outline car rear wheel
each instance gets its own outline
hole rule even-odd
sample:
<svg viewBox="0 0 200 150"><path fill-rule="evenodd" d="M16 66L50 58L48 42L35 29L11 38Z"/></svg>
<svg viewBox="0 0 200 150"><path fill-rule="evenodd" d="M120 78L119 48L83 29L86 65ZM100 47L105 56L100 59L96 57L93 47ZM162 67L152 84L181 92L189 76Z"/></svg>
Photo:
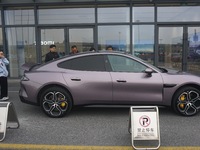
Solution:
<svg viewBox="0 0 200 150"><path fill-rule="evenodd" d="M46 115L48 115L50 117L57 118L62 117L69 113L72 107L72 101L71 97L67 91L62 88L58 87L52 87L43 91L40 97L40 101L42 109Z"/></svg>
<svg viewBox="0 0 200 150"><path fill-rule="evenodd" d="M200 108L200 91L197 89L193 87L186 87L182 88L176 92L174 97L172 106L175 111L176 112L180 114L185 116L189 116L196 115L198 112Z"/></svg>

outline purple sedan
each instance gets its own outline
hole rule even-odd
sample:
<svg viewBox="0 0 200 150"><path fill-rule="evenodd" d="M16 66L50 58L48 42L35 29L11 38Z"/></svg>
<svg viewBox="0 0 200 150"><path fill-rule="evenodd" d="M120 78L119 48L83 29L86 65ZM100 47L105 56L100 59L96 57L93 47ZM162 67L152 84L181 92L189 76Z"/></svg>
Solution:
<svg viewBox="0 0 200 150"><path fill-rule="evenodd" d="M79 105L104 105L108 104L119 105L148 105L171 106L175 112L185 116L191 116L197 114L200 108L200 77L181 72L171 72L163 68L158 68L147 63L136 57L124 53L103 51L104 52L90 52L77 54L60 58L41 65L35 65L25 64L21 67L25 70L23 76L21 79L21 84L19 94L21 101L25 103L39 105L41 107L45 114L51 117L62 117L70 112L73 107Z"/></svg>

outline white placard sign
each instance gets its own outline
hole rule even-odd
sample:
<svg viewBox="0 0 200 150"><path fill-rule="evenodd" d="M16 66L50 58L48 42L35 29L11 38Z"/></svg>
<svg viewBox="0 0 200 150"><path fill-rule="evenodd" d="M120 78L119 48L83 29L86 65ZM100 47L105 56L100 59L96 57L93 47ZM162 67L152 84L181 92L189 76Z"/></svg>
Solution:
<svg viewBox="0 0 200 150"><path fill-rule="evenodd" d="M156 112L134 112L133 115L134 127L133 125L134 131L134 135L133 135L136 140L157 140L159 138L158 135L158 129L156 117Z"/></svg>
<svg viewBox="0 0 200 150"><path fill-rule="evenodd" d="M3 141L5 137L6 133L6 129L9 128L18 128L19 126L19 122L15 111L14 106L11 102L0 102L0 141Z"/></svg>
<svg viewBox="0 0 200 150"><path fill-rule="evenodd" d="M6 128L6 122L4 121L7 121L7 107L0 107L0 133L4 133L4 132Z"/></svg>
<svg viewBox="0 0 200 150"><path fill-rule="evenodd" d="M133 148L139 150L151 150L155 149L157 150L160 146L160 138L159 115L159 111L157 106L131 106L130 108L129 119L129 123L128 130L130 134L131 132L131 140Z"/></svg>

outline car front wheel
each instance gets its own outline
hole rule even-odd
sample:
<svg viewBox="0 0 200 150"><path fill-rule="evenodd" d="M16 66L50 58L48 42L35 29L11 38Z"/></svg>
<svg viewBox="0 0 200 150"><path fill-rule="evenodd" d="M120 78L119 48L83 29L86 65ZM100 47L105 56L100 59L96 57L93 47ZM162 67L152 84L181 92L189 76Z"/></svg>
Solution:
<svg viewBox="0 0 200 150"><path fill-rule="evenodd" d="M58 87L52 87L43 91L40 97L40 101L41 107L45 114L49 116L50 117L57 118L62 117L69 113L72 107L72 101L71 97L68 93L67 91L62 88Z"/></svg>
<svg viewBox="0 0 200 150"><path fill-rule="evenodd" d="M196 115L198 112L200 108L200 91L197 89L193 87L185 87L183 88L182 88L176 92L174 97L173 100L172 106L175 111L176 112L180 114L185 116L189 116Z"/></svg>

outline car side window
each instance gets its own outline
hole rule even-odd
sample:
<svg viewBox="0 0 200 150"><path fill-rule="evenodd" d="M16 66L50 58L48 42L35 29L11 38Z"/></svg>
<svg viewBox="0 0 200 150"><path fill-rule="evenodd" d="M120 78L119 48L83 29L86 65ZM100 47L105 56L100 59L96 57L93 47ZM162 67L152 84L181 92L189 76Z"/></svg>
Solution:
<svg viewBox="0 0 200 150"><path fill-rule="evenodd" d="M104 56L102 55L94 55L90 56L85 56L72 59L62 62L58 64L58 67L68 69L74 70L87 71L105 71L106 69L105 70Z"/></svg>
<svg viewBox="0 0 200 150"><path fill-rule="evenodd" d="M133 72L137 73L140 72L144 72L144 71L147 67L141 63L137 61L127 57L116 55L108 55L108 59L110 63L110 65L112 69L112 71L117 72Z"/></svg>

